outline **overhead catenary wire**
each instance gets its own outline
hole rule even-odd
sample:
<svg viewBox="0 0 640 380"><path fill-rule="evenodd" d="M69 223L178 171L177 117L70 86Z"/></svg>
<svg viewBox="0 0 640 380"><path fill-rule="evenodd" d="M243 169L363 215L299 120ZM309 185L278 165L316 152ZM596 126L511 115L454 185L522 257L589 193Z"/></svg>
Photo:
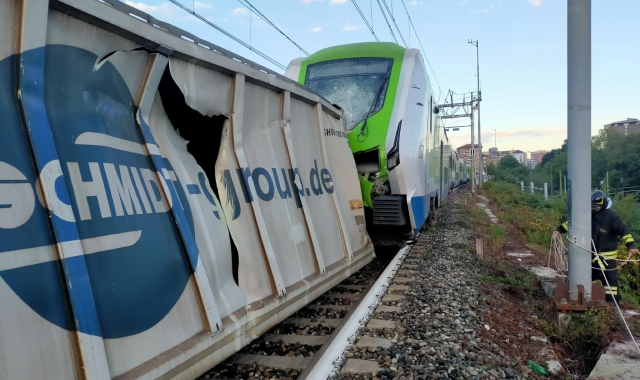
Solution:
<svg viewBox="0 0 640 380"><path fill-rule="evenodd" d="M281 34L302 51L307 57L310 53L299 45L299 44L294 41L285 33L272 22L254 6L247 0L238 0L241 4L248 8L251 12L255 14Z"/></svg>
<svg viewBox="0 0 640 380"><path fill-rule="evenodd" d="M405 0L401 0L403 7L404 8L409 20L409 22L416 35L416 37L420 46L422 53L430 69L439 88L439 96L443 95L442 94L441 86L440 85L436 75L429 61L422 44L418 34L410 16L409 12L404 1ZM437 102L439 103L440 97Z"/></svg>
<svg viewBox="0 0 640 380"><path fill-rule="evenodd" d="M351 0L352 3L369 29L376 41L380 41L379 40L374 30L371 25L367 20L365 15L364 15L362 11L358 5L355 0Z"/></svg>
<svg viewBox="0 0 640 380"><path fill-rule="evenodd" d="M391 10L386 2L386 0L382 0L382 2L384 5L399 35L405 46L405 47L409 47L408 46L402 34L394 17L392 10Z"/></svg>
<svg viewBox="0 0 640 380"><path fill-rule="evenodd" d="M388 20L387 16L382 7L380 0L376 0L378 4L382 14L388 27L390 31L391 35L397 45L398 42L396 38L392 28Z"/></svg>
<svg viewBox="0 0 640 380"><path fill-rule="evenodd" d="M169 0L169 1L215 29L252 51L276 66L284 70L286 69L286 66L278 62L264 53L254 48L249 44L223 29L217 25L207 19L201 15L190 9L178 1L176 0Z"/></svg>

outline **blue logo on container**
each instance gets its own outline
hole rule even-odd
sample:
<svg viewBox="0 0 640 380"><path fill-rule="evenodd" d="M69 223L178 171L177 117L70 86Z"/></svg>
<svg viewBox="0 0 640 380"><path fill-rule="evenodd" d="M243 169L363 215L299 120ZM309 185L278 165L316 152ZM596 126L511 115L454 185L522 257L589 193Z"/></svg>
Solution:
<svg viewBox="0 0 640 380"><path fill-rule="evenodd" d="M142 119L124 79L108 60L96 66L97 56L85 50L64 45L50 45L24 54L19 58L13 56L0 61L0 113L3 123L0 128L0 276L23 302L48 321L63 328L114 339L139 334L161 321L176 304L183 293L198 259L195 245L194 224L187 195L202 194L212 205L216 203L204 173L197 173L195 183L180 183L168 160L162 158L148 127ZM228 201L232 204L229 220L238 218L241 211L240 198L246 203L256 201L287 200L302 208L301 197L334 193L334 186L330 172L315 161L305 177L297 168L243 168L223 171L221 181ZM47 116L58 158L48 160L38 173L32 155L32 148L20 114L20 106L15 96L15 67L20 63L32 69L45 53L44 96ZM77 325L69 304L67 286L58 255L59 247L65 252L75 252L76 256L63 258L67 267L86 265L100 326ZM78 229L79 240L65 241L62 233L53 238L50 216L57 222ZM178 219L184 222L182 237L175 224ZM219 219L223 216L214 210L214 215Z"/></svg>
<svg viewBox="0 0 640 380"><path fill-rule="evenodd" d="M182 294L191 274L191 269L171 212L171 208L181 208L193 232L193 221L186 195L168 161L163 159L164 168L155 167L149 154L159 154L143 141L141 128L136 121L136 108L128 87L114 66L107 62L95 68L97 56L84 50L67 46L53 45L46 48L45 85L46 108L59 159L48 162L40 174L36 174L30 153L31 149L22 126L14 91L15 56L0 61L0 112L4 119L0 134L0 258L0 276L25 303L45 319L65 329L76 329L68 304L64 279L54 248L45 204L62 221L76 224L84 256L72 257L64 260L85 260L97 309L102 337L117 338L137 334L154 326L168 314ZM22 55L23 62L42 53L41 48ZM40 181L48 198L36 192L36 181ZM58 190L64 180L70 197ZM57 242L72 245L76 242Z"/></svg>

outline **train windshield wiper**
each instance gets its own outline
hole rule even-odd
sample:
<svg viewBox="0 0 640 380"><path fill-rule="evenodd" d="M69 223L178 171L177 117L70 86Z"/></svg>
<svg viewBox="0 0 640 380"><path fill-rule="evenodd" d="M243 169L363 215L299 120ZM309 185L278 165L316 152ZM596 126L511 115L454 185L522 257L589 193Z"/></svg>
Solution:
<svg viewBox="0 0 640 380"><path fill-rule="evenodd" d="M377 103L382 92L386 87L389 78L386 78L385 80L380 87L370 107L370 109L365 118L363 124L360 131L360 135L364 135L368 119L373 113L373 111Z"/></svg>

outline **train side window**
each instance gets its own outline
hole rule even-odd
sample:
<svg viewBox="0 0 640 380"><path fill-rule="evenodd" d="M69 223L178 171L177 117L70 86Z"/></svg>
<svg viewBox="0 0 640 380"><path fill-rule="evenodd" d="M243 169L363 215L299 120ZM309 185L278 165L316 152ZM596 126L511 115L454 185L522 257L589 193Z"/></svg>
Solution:
<svg viewBox="0 0 640 380"><path fill-rule="evenodd" d="M430 133L433 133L433 96L430 96L429 109L429 127Z"/></svg>

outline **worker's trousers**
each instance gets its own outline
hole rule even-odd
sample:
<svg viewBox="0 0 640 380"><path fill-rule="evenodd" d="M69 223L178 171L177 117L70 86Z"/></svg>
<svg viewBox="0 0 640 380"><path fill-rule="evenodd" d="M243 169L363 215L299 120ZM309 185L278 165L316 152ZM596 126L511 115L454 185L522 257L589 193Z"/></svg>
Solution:
<svg viewBox="0 0 640 380"><path fill-rule="evenodd" d="M606 297L606 301L612 303L614 298L620 303L620 296L618 288L618 278L617 261L612 259L613 260L601 260L605 265L604 274L597 262L592 264L592 281L599 280L605 289ZM608 282L609 286L606 286Z"/></svg>

